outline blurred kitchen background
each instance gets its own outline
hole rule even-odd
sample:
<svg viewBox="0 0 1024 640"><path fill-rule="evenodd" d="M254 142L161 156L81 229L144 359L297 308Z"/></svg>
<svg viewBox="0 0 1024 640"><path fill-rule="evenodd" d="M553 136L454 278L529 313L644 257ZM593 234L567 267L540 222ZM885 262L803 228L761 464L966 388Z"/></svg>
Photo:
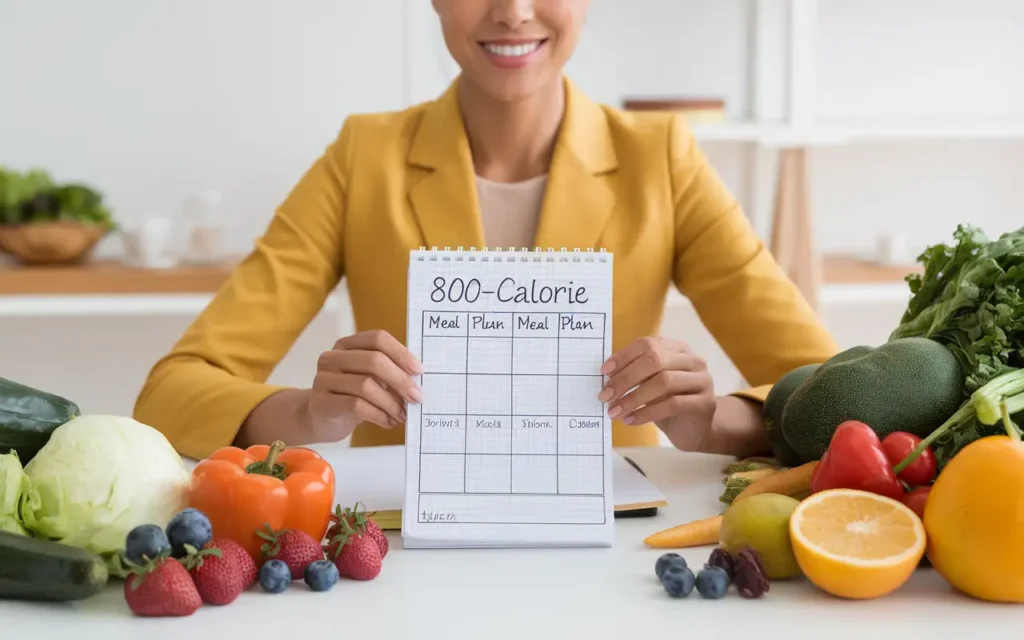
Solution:
<svg viewBox="0 0 1024 640"><path fill-rule="evenodd" d="M21 175L38 168L56 185L82 185L102 195L102 202L74 187L62 193L90 216L108 211L117 226L72 266L28 265L7 254L0 263L0 375L73 398L86 411L128 414L149 366L167 350L224 279L232 261L249 250L286 193L337 133L347 113L398 109L440 94L455 74L428 0L0 0L0 167ZM687 109L703 147L766 240L812 299L842 345L881 343L899 319L909 293L904 278L925 245L950 241L957 224L971 223L994 235L1024 225L1024 1L1009 0L593 0L584 38L568 72L594 99L619 107ZM318 354L353 327L342 287L337 298L316 318L271 378L280 384L310 385ZM91 241L72 222L34 239L12 221L0 222L0 241L10 252L45 262L83 253ZM684 301L673 293L664 320L664 332L687 340L709 357L720 390L733 390L743 382ZM45 214L55 203L41 200L35 207Z"/></svg>

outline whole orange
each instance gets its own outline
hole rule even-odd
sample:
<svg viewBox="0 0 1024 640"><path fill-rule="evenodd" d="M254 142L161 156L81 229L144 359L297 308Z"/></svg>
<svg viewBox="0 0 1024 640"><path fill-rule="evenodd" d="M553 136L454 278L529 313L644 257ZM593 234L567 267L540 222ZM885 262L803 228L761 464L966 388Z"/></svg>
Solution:
<svg viewBox="0 0 1024 640"><path fill-rule="evenodd" d="M974 598L995 602L1024 603L1024 467L1024 445L1017 439L1001 435L982 438L964 447L943 469L933 486L925 507L924 522L928 540L927 555L934 568L955 588Z"/></svg>

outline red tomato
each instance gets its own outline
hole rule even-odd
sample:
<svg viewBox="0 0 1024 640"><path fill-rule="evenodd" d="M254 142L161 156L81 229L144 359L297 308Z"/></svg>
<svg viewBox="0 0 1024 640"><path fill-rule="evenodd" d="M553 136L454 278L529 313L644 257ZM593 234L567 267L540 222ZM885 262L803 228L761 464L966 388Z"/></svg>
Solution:
<svg viewBox="0 0 1024 640"><path fill-rule="evenodd" d="M922 519L924 518L924 513L931 486L923 486L915 489L904 496L901 502L912 510Z"/></svg>
<svg viewBox="0 0 1024 640"><path fill-rule="evenodd" d="M897 476L911 486L921 486L930 484L935 478L937 466L934 454L930 448L926 448L919 456ZM921 442L921 438L906 432L894 432L882 440L882 447L891 465L895 466L907 457Z"/></svg>

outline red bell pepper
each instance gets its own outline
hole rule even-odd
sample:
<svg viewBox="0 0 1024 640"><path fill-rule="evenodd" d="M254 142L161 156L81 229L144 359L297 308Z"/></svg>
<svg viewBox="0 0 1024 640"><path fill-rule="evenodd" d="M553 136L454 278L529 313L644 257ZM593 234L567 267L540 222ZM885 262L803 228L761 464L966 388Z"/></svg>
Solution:
<svg viewBox="0 0 1024 640"><path fill-rule="evenodd" d="M907 432L894 432L882 439L882 447L894 469L898 478L911 486L922 486L931 484L935 479L937 468L937 462L934 454L928 446L922 450L919 456L903 467L899 465L921 444L922 438Z"/></svg>
<svg viewBox="0 0 1024 640"><path fill-rule="evenodd" d="M877 435L868 425L858 421L846 421L837 427L829 446L812 475L811 493L838 488L863 490L900 501L906 491L897 477Z"/></svg>

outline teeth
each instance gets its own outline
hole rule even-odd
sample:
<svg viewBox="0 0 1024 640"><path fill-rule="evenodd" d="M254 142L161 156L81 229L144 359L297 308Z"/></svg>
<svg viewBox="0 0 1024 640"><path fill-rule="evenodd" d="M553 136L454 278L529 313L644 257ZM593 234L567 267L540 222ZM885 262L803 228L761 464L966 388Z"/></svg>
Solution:
<svg viewBox="0 0 1024 640"><path fill-rule="evenodd" d="M485 49L496 55L507 57L520 57L531 53L537 49L540 45L540 41L531 42L531 43L515 45L484 44Z"/></svg>

